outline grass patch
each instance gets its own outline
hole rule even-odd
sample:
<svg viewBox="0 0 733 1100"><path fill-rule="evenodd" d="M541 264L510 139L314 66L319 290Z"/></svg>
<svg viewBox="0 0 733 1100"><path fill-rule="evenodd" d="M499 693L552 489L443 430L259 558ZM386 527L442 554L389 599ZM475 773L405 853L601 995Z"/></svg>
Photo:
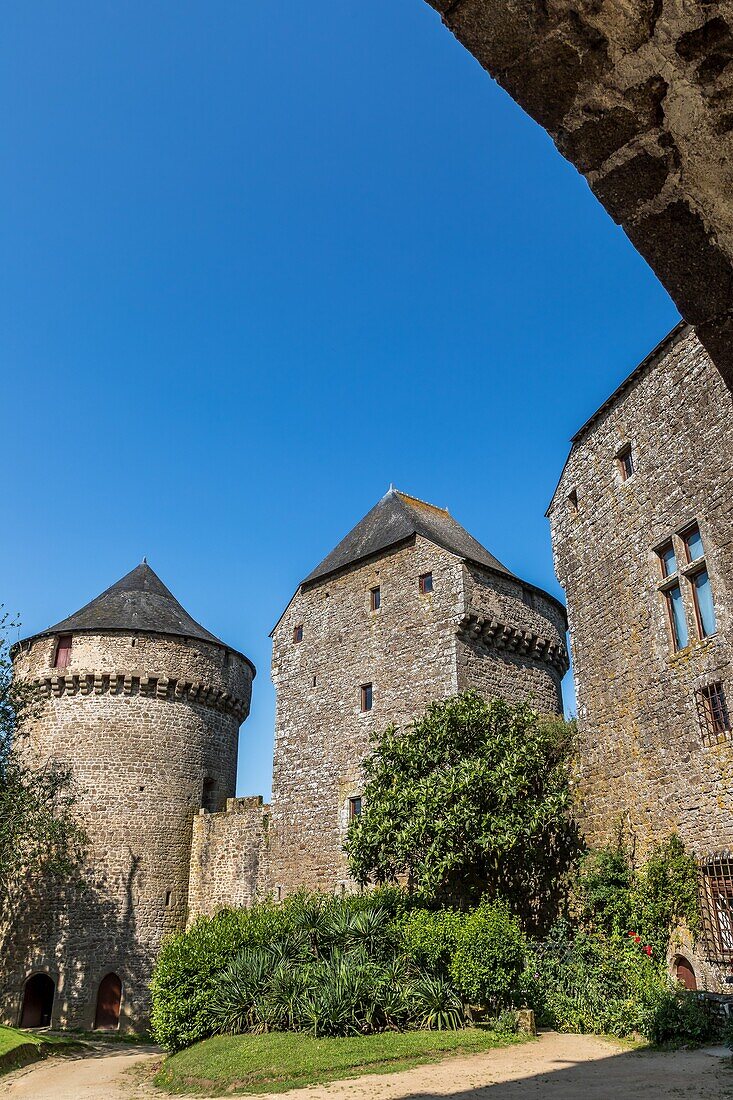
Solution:
<svg viewBox="0 0 733 1100"><path fill-rule="evenodd" d="M81 1044L74 1037L46 1032L35 1032L0 1026L0 1075L21 1067L48 1055L79 1048Z"/></svg>
<svg viewBox="0 0 733 1100"><path fill-rule="evenodd" d="M275 1092L353 1077L365 1073L387 1073L441 1060L448 1055L475 1053L528 1040L526 1036L505 1036L480 1028L451 1032L422 1031L392 1032L366 1036L318 1039L298 1033L272 1033L261 1035L220 1036L205 1040L166 1059L155 1078L156 1084L175 1094L196 1093L210 1096Z"/></svg>

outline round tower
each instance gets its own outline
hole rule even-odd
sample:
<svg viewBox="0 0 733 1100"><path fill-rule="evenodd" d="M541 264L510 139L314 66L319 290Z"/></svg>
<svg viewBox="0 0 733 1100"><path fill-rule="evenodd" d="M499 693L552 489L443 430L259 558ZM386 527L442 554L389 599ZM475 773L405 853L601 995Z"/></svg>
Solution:
<svg viewBox="0 0 733 1100"><path fill-rule="evenodd" d="M13 647L15 676L31 686L38 702L28 729L27 750L38 764L49 758L71 766L78 795L76 810L90 842L83 883L30 908L4 966L3 1012L9 1023L31 1025L46 1022L65 1027L144 1027L149 1011L148 981L162 936L185 926L193 816L202 808L218 810L234 795L239 727L249 712L254 666L245 656L227 646L192 619L145 562L74 615Z"/></svg>

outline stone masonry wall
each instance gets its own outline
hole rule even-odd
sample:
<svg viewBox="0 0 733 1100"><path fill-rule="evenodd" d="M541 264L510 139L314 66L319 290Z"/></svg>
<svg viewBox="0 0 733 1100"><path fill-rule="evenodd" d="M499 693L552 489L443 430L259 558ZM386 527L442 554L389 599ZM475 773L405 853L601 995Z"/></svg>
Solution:
<svg viewBox="0 0 733 1100"><path fill-rule="evenodd" d="M561 681L568 667L565 639L565 610L548 595L518 580L502 577L473 566L464 566L464 587L466 602L466 625L459 635L457 651L459 691L473 686L487 696L500 695L516 701L525 700L543 713L562 713Z"/></svg>
<svg viewBox="0 0 733 1100"><path fill-rule="evenodd" d="M273 678L277 692L275 753L270 841L272 890L277 898L299 886L335 891L353 889L342 848L348 826L349 798L363 793L362 762L370 747L370 738L392 723L403 724L422 714L427 704L473 686L489 695L504 694L513 699L534 694L546 710L557 711L560 670L566 667L563 611L558 603L520 583L467 567L449 552L418 536L413 542L297 592L273 633ZM373 710L360 713L360 687L373 684ZM419 576L432 571L434 590L429 596L420 593ZM370 590L380 586L381 609L370 611ZM303 641L294 643L294 627L303 625Z"/></svg>
<svg viewBox="0 0 733 1100"><path fill-rule="evenodd" d="M15 655L16 676L35 684L41 710L29 726L26 750L36 763L51 758L72 766L79 793L77 811L90 839L86 893L47 898L40 918L37 905L29 905L27 921L18 924L15 943L1 967L0 1005L3 1022L17 1023L25 977L35 970L47 971L57 984L53 1026L92 1027L99 980L114 970L123 981L122 1026L143 1027L149 1006L147 980L163 934L184 927L187 901L192 822L205 797L219 806L234 793L238 728L249 707L252 671L238 656L208 643L160 636L111 633L73 636L70 665L64 670L52 669L54 639L42 637Z"/></svg>
<svg viewBox="0 0 733 1100"><path fill-rule="evenodd" d="M194 819L188 899L188 924L200 916L211 916L223 908L248 906L268 891L269 875L269 806L263 804L263 797L229 798L224 813L209 813L202 809Z"/></svg>
<svg viewBox="0 0 733 1100"><path fill-rule="evenodd" d="M733 703L733 604L733 409L730 393L691 329L683 329L660 356L585 430L575 444L549 512L557 573L567 595L578 703L581 781L585 827L593 843L611 839L622 817L638 838L640 849L675 830L698 856L733 848L733 744L728 738L715 745L704 745L694 692L710 682L722 681L730 707ZM690 583L683 573L681 582L691 642L682 652L673 653L656 548L695 520L700 526L715 603L717 634L704 640L698 639ZM636 472L626 481L621 480L615 456L624 444L632 445ZM569 495L577 492L577 508Z"/></svg>
<svg viewBox="0 0 733 1100"><path fill-rule="evenodd" d="M271 878L274 891L282 897L298 885L332 891L349 882L342 846L348 825L348 799L362 791L361 763L369 749L370 737L393 723L407 722L433 699L445 698L456 691L455 630L462 608L462 568L455 556L422 539L297 593L273 633L273 679L277 693L271 834ZM373 683L373 710L360 713L360 687ZM434 590L431 595L420 595L418 577L429 570L433 572ZM370 589L381 586L381 609L370 611ZM293 643L294 626L303 624L303 642Z"/></svg>

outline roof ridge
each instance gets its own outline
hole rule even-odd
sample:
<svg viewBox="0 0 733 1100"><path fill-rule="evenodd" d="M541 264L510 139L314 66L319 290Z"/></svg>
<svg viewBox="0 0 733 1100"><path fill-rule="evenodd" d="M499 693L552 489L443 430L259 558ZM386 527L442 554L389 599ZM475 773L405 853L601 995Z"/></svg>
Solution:
<svg viewBox="0 0 733 1100"><path fill-rule="evenodd" d="M446 508L442 508L420 498L397 489L391 490L405 502L410 503L414 502L422 506L438 512L441 514L450 516L450 511Z"/></svg>

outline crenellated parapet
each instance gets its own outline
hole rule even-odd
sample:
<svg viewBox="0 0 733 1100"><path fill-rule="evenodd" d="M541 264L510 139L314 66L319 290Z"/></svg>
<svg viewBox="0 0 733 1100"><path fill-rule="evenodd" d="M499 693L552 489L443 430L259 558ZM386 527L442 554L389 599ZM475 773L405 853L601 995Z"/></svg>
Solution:
<svg viewBox="0 0 733 1100"><path fill-rule="evenodd" d="M35 677L28 682L38 699L79 695L85 696L106 694L127 696L140 695L161 700L186 701L206 706L222 713L234 716L241 723L246 718L249 705L247 700L235 696L229 692L204 681L195 681L159 672L150 673L138 670L120 670L108 671L76 669L64 671L49 670L47 674Z"/></svg>

